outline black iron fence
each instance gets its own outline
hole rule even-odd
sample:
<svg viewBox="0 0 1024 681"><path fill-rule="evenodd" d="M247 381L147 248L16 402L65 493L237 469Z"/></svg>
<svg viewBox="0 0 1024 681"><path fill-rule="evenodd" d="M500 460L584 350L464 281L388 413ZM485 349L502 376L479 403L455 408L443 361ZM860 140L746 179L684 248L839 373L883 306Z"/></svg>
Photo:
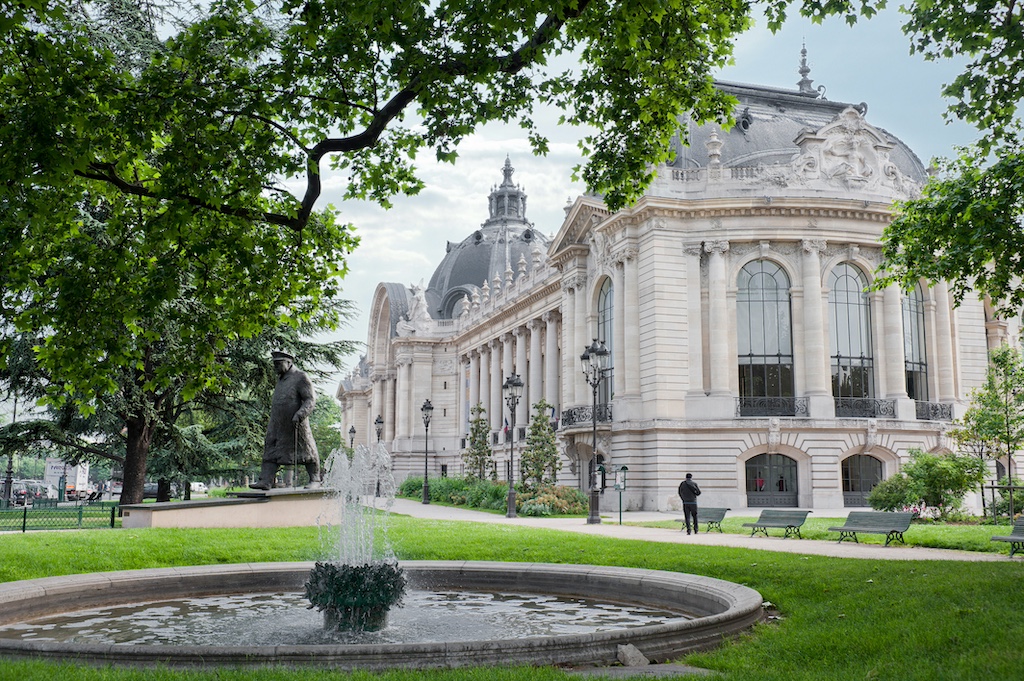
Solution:
<svg viewBox="0 0 1024 681"><path fill-rule="evenodd" d="M36 505L22 506L0 506L0 532L23 532L39 530L92 529L114 528L119 509L116 502L102 503L65 506Z"/></svg>

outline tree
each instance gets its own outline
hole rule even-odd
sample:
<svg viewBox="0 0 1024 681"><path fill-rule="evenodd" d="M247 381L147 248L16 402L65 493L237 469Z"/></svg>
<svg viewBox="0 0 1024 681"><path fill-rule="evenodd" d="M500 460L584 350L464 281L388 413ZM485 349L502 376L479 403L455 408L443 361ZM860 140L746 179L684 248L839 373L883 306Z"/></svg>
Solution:
<svg viewBox="0 0 1024 681"><path fill-rule="evenodd" d="M1022 130L1019 108L1024 98L1024 3L1002 0L966 5L948 0L916 2L903 9L910 17L903 31L912 37L912 49L930 59L959 58L966 62L960 74L942 91L951 100L946 117L974 123L982 136L974 145L958 149L956 158L938 160L938 173L929 180L920 198L901 204L883 236L883 268L888 275L877 283L882 286L894 281L909 289L921 278L950 281L957 304L971 288L990 298L1002 310L1015 314L1024 303L1024 284L1018 275L1024 258L1024 156L1021 152Z"/></svg>
<svg viewBox="0 0 1024 681"><path fill-rule="evenodd" d="M990 352L988 369L985 382L981 387L972 391L972 405L962 421L963 425L972 435L975 443L984 443L984 454L994 459L1005 458L1008 476L1013 477L1013 458L1024 445L1024 357L1019 350L1005 344Z"/></svg>
<svg viewBox="0 0 1024 681"><path fill-rule="evenodd" d="M550 420L552 406L543 399L533 405L534 415L530 422L526 444L521 456L521 462L523 482L527 489L535 490L543 484L555 484L561 464Z"/></svg>
<svg viewBox="0 0 1024 681"><path fill-rule="evenodd" d="M467 448L462 456L466 466L466 478L482 480L486 478L487 471L492 461L492 452L489 442L490 427L485 417L486 411L480 402L471 408L470 434Z"/></svg>

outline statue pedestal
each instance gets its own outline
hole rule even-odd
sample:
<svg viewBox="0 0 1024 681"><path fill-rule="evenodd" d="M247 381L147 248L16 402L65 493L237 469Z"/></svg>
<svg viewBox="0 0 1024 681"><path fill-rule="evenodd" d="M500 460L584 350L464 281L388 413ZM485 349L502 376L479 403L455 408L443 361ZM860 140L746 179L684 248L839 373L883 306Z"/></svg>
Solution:
<svg viewBox="0 0 1024 681"><path fill-rule="evenodd" d="M323 502L333 491L323 489L279 488L274 490L232 493L229 498L128 505L122 507L122 527L127 529L157 527L217 528L313 526L324 523L337 523L339 511L335 505Z"/></svg>

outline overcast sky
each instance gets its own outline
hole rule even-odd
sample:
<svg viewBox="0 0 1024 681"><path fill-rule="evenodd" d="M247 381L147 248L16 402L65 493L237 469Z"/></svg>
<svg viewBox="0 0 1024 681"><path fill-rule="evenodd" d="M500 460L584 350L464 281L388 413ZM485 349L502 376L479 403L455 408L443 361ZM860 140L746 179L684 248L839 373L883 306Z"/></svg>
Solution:
<svg viewBox="0 0 1024 681"><path fill-rule="evenodd" d="M355 224L363 242L349 260L350 271L343 284L345 295L357 305L358 315L337 337L365 343L368 319L366 315L378 282L427 283L444 254L446 241L460 242L487 218L487 198L492 186L501 182L501 169L507 154L517 172L513 178L528 194L527 216L541 231L552 236L560 228L566 203L584 190L571 182L571 168L581 160L576 146L581 131L570 127L545 129L552 146L547 157L534 157L517 127L491 125L465 141L459 148L460 158L455 166L433 163L428 152L416 164L427 187L416 197L396 199L390 212L369 204L339 201L341 178L326 181L323 203L331 202L341 210L341 220ZM947 125L942 115L946 107L940 89L957 74L957 63L927 61L909 54L910 41L901 31L902 18L896 10L889 10L852 28L837 18L817 27L803 18L790 19L781 31L774 35L759 25L738 40L732 65L718 75L721 80L796 89L801 46L805 41L814 87L824 86L827 100L868 104L867 120L904 140L927 166L932 157L953 155L953 146L967 144L977 136L972 128L959 122ZM337 382L359 359L355 358L323 388L333 395Z"/></svg>

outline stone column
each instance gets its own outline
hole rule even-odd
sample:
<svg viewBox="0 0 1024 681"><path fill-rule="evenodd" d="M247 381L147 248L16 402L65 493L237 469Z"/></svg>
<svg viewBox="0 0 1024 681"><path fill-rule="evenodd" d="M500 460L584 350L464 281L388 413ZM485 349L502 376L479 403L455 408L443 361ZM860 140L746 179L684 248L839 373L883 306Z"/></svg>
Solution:
<svg viewBox="0 0 1024 681"><path fill-rule="evenodd" d="M503 424L503 416L504 408L501 391L504 379L503 374L503 349L504 344L501 339L491 340L491 366L490 395L489 401L490 405L490 419L492 430L501 431Z"/></svg>
<svg viewBox="0 0 1024 681"><path fill-rule="evenodd" d="M409 379L411 370L411 360L407 358L401 358L396 361L397 372L396 383L396 405L397 409L396 428L396 438L408 437L411 432L409 425L410 413L409 405L410 401Z"/></svg>
<svg viewBox="0 0 1024 681"><path fill-rule="evenodd" d="M688 359L689 363L687 396L697 398L705 397L704 378L704 357L702 292L700 260L703 246L700 242L683 246L686 265L686 302L687 310L686 335L688 346Z"/></svg>
<svg viewBox="0 0 1024 681"><path fill-rule="evenodd" d="M709 280L709 334L711 378L710 385L710 396L728 396L731 392L729 382L729 368L734 360L729 357L729 328L725 255L729 248L729 241L712 241L705 243L704 247L709 256L708 276Z"/></svg>
<svg viewBox="0 0 1024 681"><path fill-rule="evenodd" d="M541 320L536 318L529 321L527 326L529 330L530 338L528 364L529 376L524 394L524 400L526 404L526 420L521 422L524 426L528 424L528 420L533 414L533 405L539 402L544 398L543 381L543 360L541 338L543 324Z"/></svg>
<svg viewBox="0 0 1024 681"><path fill-rule="evenodd" d="M625 357L625 379L624 384L625 392L630 395L640 395L640 349L639 345L640 329L640 322L638 249L629 246L623 253L624 257L623 268L624 291L623 296L623 320L625 343L624 353Z"/></svg>
<svg viewBox="0 0 1024 681"><path fill-rule="evenodd" d="M592 337L588 330L587 322L589 310L587 290L587 277L583 274L578 274L575 283L575 317L574 321L577 346L573 350L575 359L582 354L585 345L589 347L592 341ZM586 383L578 367L574 366L575 381L574 404L586 404L591 401L590 388Z"/></svg>
<svg viewBox="0 0 1024 681"><path fill-rule="evenodd" d="M529 381L527 361L527 348L526 335L527 331L525 327L518 327L511 332L515 339L515 359L513 372L519 375L524 384L524 391L516 409L516 424L524 426L529 422L527 416L529 409L529 398L528 387Z"/></svg>
<svg viewBox="0 0 1024 681"><path fill-rule="evenodd" d="M947 284L943 280L934 284L932 291L936 306L936 365L939 392L938 399L942 402L952 402L956 401L952 332L952 318L949 293Z"/></svg>
<svg viewBox="0 0 1024 681"><path fill-rule="evenodd" d="M826 246L826 241L807 239L802 242L804 253L802 278L804 302L804 343L806 395L829 396L831 392L829 387L830 373L827 346L828 340L825 335L822 293L820 254Z"/></svg>
<svg viewBox="0 0 1024 681"><path fill-rule="evenodd" d="M903 318L900 289L895 285L889 285L883 291L883 300L882 331L884 340L885 354L886 396L889 399L906 399L908 395L906 389L906 375Z"/></svg>
<svg viewBox="0 0 1024 681"><path fill-rule="evenodd" d="M561 321L562 341L562 349L561 376L566 380L562 383L561 396L559 400L560 408L564 408L570 405L576 405L576 380L575 376L576 368L576 358L581 351L575 349L578 345L575 334L575 291L570 280L564 280L562 284L563 300L563 311Z"/></svg>
<svg viewBox="0 0 1024 681"><path fill-rule="evenodd" d="M456 392L458 402L459 420L457 428L457 434L460 435L468 434L472 405L470 399L470 387L471 383L469 376L472 372L472 366L473 362L471 353L467 353L460 358L460 366L457 378L457 388Z"/></svg>
<svg viewBox="0 0 1024 681"><path fill-rule="evenodd" d="M489 344L485 344L479 348L480 359L479 360L479 377L478 400L485 411L482 417L489 423L493 423L493 415L491 411L490 398L491 356Z"/></svg>
<svg viewBox="0 0 1024 681"><path fill-rule="evenodd" d="M385 392L386 396L386 405L384 414L385 426L384 440L388 442L393 442L396 437L397 425L397 408L396 403L397 399L396 394L397 390L395 372L391 371L387 375Z"/></svg>
<svg viewBox="0 0 1024 681"><path fill-rule="evenodd" d="M469 392L468 396L470 413L469 414L469 419L473 419L472 410L480 401L480 359L481 355L479 349L475 349L469 352L470 361L469 380Z"/></svg>
<svg viewBox="0 0 1024 681"><path fill-rule="evenodd" d="M559 378L561 371L561 365L558 348L558 314L554 311L550 311L544 314L542 318L545 323L545 344L544 367L545 373L544 388L546 401L556 408L557 415L561 402L561 396Z"/></svg>
<svg viewBox="0 0 1024 681"><path fill-rule="evenodd" d="M624 280L625 258L624 254L617 254L613 275L613 339L609 339L612 349L612 363L613 395L620 397L626 393L627 359L628 355L625 310L625 284Z"/></svg>

